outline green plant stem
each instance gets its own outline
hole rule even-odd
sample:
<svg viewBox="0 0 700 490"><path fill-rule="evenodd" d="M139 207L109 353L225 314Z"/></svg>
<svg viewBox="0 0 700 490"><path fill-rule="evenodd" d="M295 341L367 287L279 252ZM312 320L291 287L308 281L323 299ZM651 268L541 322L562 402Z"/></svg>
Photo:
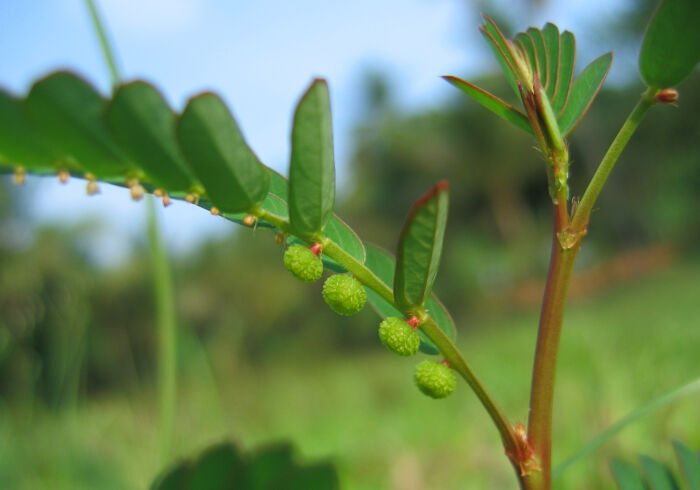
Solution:
<svg viewBox="0 0 700 490"><path fill-rule="evenodd" d="M590 182L577 208L572 221L572 228L575 233L585 231L593 207L611 171L629 140L634 133L648 111L656 102L655 96L660 90L650 87L644 93L628 117L608 149Z"/></svg>
<svg viewBox="0 0 700 490"><path fill-rule="evenodd" d="M563 249L555 233L553 239L550 266L543 301L540 319L533 372L530 406L530 416L528 424L528 440L537 458L542 472L534 472L530 480L541 480L541 485L525 487L535 489L549 489L551 468L551 429L554 387L557 355L566 298L573 267L580 245L580 239L573 248Z"/></svg>
<svg viewBox="0 0 700 490"><path fill-rule="evenodd" d="M108 68L113 86L115 86L119 83L120 77L110 44L107 38L105 30L99 14L95 5L94 0L85 0L86 5L90 14L92 23L98 36L104 58Z"/></svg>
<svg viewBox="0 0 700 490"><path fill-rule="evenodd" d="M158 339L158 364L159 410L159 452L161 465L166 463L170 456L174 431L174 422L177 384L176 383L177 371L176 367L177 337L175 314L174 295L171 274L166 252L161 240L155 207L154 199L149 197L147 206L148 210L148 235L152 262L153 282L155 296Z"/></svg>
<svg viewBox="0 0 700 490"><path fill-rule="evenodd" d="M493 400L452 341L429 315L425 315L420 328L436 345L445 359L465 380L477 396L498 429L507 453L516 454L517 445L512 426ZM365 285L379 294L393 305L394 299L393 291L368 268L344 250L337 244L328 238L317 236L300 236L303 240L310 244L317 242L322 243L324 253L339 263ZM278 216L259 208L252 211L257 217L271 224L283 232L292 233L290 223Z"/></svg>
<svg viewBox="0 0 700 490"><path fill-rule="evenodd" d="M576 258L586 231L592 208L615 163L632 135L649 109L655 102L656 89L649 89L645 92L616 136L588 186L570 223L565 195L558 193L555 203L554 233L549 271L542 304L533 372L528 430L528 441L540 465L541 472L533 472L525 478L525 487L529 490L549 490L551 486L551 455L553 398L557 356L568 287Z"/></svg>

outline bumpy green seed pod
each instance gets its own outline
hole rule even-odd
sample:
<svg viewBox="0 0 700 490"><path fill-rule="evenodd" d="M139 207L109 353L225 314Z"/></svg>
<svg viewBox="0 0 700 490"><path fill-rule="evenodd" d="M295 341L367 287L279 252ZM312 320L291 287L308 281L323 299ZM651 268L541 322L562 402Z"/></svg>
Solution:
<svg viewBox="0 0 700 490"><path fill-rule="evenodd" d="M320 278L323 272L323 265L321 259L314 254L310 249L303 245L299 244L293 244L287 248L284 254L284 263L287 269L297 278L305 282L314 282Z"/></svg>
<svg viewBox="0 0 700 490"><path fill-rule="evenodd" d="M394 317L388 317L381 322L378 333L381 341L390 351L402 356L410 356L414 354L418 351L420 344L420 336L407 321L402 318Z"/></svg>
<svg viewBox="0 0 700 490"><path fill-rule="evenodd" d="M452 370L445 365L439 362L429 360L425 360L418 364L415 371L414 377L416 384L421 391L428 396L437 399L447 397L453 392L456 386L456 379Z"/></svg>
<svg viewBox="0 0 700 490"><path fill-rule="evenodd" d="M322 293L325 301L333 310L339 314L348 316L359 312L364 306L367 298L366 291L358 280L353 277L348 275L337 274L328 278L324 284Z"/></svg>

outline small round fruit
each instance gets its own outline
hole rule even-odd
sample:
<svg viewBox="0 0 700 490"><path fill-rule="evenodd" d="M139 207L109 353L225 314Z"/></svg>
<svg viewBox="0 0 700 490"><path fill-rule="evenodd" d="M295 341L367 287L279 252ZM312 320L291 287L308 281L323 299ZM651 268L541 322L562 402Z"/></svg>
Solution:
<svg viewBox="0 0 700 490"><path fill-rule="evenodd" d="M323 272L323 265L321 259L305 246L300 244L293 244L287 248L284 254L284 263L286 268L297 278L305 282L314 282L320 278Z"/></svg>
<svg viewBox="0 0 700 490"><path fill-rule="evenodd" d="M425 360L418 364L415 371L414 377L416 384L421 392L432 398L438 399L447 397L453 392L456 386L456 379L452 370L445 365L439 362L429 360Z"/></svg>
<svg viewBox="0 0 700 490"><path fill-rule="evenodd" d="M325 301L336 313L347 316L353 315L361 310L364 306L367 298L366 291L358 280L351 276L341 274L337 274L328 278L324 284L322 294Z"/></svg>
<svg viewBox="0 0 700 490"><path fill-rule="evenodd" d="M380 323L378 334L381 341L389 350L401 356L409 356L413 355L418 351L420 344L420 336L407 321L402 318L394 317L388 317Z"/></svg>

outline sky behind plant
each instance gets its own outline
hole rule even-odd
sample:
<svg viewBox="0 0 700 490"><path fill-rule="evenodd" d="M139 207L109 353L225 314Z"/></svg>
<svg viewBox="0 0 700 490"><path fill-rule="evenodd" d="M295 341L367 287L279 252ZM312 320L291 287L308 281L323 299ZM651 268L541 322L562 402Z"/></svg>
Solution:
<svg viewBox="0 0 700 490"><path fill-rule="evenodd" d="M389 72L395 101L405 110L438 105L454 93L454 89L439 79L439 75L473 73L482 66L495 66L476 28L480 22L477 11L456 0L356 0L352 2L259 0L253 1L197 0L98 0L124 79L144 78L160 88L177 111L182 108L188 97L202 90L214 90L223 95L236 116L252 148L267 165L286 173L292 112L298 97L315 75L328 78L331 90L339 183L346 179L345 164L352 146L352 126L362 115L361 92L363 76L369 68ZM83 75L107 95L110 81L83 0L0 0L0 86L24 94L33 80L55 69L68 68ZM86 198L82 180L60 187L53 178L29 183L40 190L33 199L32 213L38 221L74 223L93 215L105 223L104 232L96 236L96 259L108 263L125 256L129 237L143 232L143 205L129 203L125 190L102 186L102 196ZM168 243L176 250L186 250L202 236L230 232L230 224L189 205L177 204L162 213ZM575 31L590 22L594 15L610 16L628 3L593 0L586 2L554 2L552 7L527 12L528 23L541 24L548 20ZM526 11L525 3L493 2L497 5Z"/></svg>

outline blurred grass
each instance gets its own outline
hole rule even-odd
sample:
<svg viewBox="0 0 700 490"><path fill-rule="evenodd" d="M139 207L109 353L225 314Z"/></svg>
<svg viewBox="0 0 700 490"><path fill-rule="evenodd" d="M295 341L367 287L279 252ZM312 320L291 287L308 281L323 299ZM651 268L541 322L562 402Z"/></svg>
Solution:
<svg viewBox="0 0 700 490"><path fill-rule="evenodd" d="M199 343L185 335L181 356L183 378L178 402L175 447L177 456L189 456L211 443L230 437L246 449L286 438L295 442L303 459L333 458L338 465L344 489L516 489L496 433L474 397L462 383L454 396L444 401L433 401L419 394L412 384L413 360L400 359L377 349L367 352L322 352L282 351L276 361L255 367L238 361L226 344L209 345L206 354ZM700 375L700 309L698 305L699 263L691 263L660 271L635 283L610 289L570 305L565 321L557 383L554 454L555 464L636 406L658 394ZM145 489L157 468L157 405L154 391L145 388L81 401L77 408L55 413L31 404L0 407L0 489ZM525 421L532 354L536 335L537 311L488 316L460 326L460 347L513 421ZM591 457L570 469L556 484L558 489L613 489L605 460L613 454L629 458L640 451L671 462L670 438L674 437L697 449L700 445L697 396L678 402L627 429ZM353 328L356 319L344 319L344 327Z"/></svg>

